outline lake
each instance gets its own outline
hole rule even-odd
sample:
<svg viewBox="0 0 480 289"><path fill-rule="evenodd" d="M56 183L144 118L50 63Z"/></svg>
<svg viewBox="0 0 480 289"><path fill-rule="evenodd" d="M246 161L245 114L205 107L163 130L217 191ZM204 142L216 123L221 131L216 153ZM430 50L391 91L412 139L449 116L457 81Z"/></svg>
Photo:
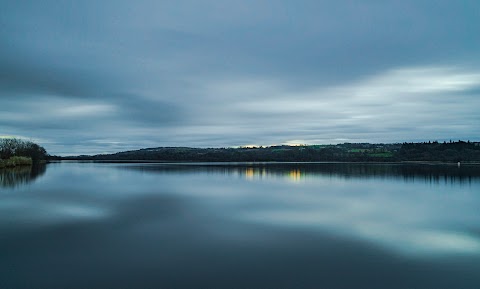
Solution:
<svg viewBox="0 0 480 289"><path fill-rule="evenodd" d="M0 170L0 288L243 288L335 288L430 289L480 289L480 166L450 165L284 163L181 164L90 163L62 162L41 167Z"/></svg>

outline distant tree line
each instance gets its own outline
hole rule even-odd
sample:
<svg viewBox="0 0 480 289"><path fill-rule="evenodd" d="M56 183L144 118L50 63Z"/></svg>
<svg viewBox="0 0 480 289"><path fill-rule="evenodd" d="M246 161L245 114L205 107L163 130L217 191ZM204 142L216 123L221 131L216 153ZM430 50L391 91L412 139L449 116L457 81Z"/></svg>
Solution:
<svg viewBox="0 0 480 289"><path fill-rule="evenodd" d="M432 160L450 162L473 161L480 161L480 143L467 141L467 142L459 140L455 142L451 141L441 143L436 141L432 142L414 143L404 143L398 153L398 158L402 160L415 161L413 160L423 161Z"/></svg>
<svg viewBox="0 0 480 289"><path fill-rule="evenodd" d="M30 158L34 162L38 162L47 159L48 155L45 149L41 146L33 142L19 139L15 138L4 138L0 140L0 159L7 160L13 157L23 157Z"/></svg>
<svg viewBox="0 0 480 289"><path fill-rule="evenodd" d="M459 141L441 143L435 142L391 144L347 143L335 145L272 146L268 147L238 148L199 148L177 147L166 147L152 148L101 155L66 157L61 159L83 160L126 161L154 161L177 162L264 162L273 161L296 162L329 161L362 162L388 162L411 161L440 161L447 162L470 161L480 161L480 148L479 143Z"/></svg>

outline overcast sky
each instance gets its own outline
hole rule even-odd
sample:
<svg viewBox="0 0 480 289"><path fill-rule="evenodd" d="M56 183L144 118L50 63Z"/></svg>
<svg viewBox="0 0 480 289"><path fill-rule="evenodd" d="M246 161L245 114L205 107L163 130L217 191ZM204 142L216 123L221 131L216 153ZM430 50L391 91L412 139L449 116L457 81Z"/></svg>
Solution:
<svg viewBox="0 0 480 289"><path fill-rule="evenodd" d="M2 0L0 13L0 136L16 136L33 140L44 146L50 154L62 155L103 153L158 146L222 147L245 145L298 144L324 144L350 142L392 142L459 139L480 141L480 4L479 0L449 1L434 0L390 1L251 0L99 1L17 1Z"/></svg>

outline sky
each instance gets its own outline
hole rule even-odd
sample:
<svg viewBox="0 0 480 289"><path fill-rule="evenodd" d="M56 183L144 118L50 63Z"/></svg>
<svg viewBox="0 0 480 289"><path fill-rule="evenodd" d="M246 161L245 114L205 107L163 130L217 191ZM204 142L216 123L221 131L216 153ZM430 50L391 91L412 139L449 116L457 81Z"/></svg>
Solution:
<svg viewBox="0 0 480 289"><path fill-rule="evenodd" d="M25 138L41 144L52 155L95 154L162 146L227 147L247 145L302 144L331 144L349 142L394 142L440 140L480 140L480 1L448 1L435 0L393 1L246 0L104 1L2 0L0 15L0 136Z"/></svg>

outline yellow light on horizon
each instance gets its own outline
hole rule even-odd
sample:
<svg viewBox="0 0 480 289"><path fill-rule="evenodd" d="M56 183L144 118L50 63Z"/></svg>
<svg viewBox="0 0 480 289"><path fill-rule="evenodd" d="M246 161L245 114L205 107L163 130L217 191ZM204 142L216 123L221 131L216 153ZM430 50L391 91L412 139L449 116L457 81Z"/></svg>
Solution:
<svg viewBox="0 0 480 289"><path fill-rule="evenodd" d="M239 147L243 148L255 148L260 147L258 145L250 144L241 146Z"/></svg>

